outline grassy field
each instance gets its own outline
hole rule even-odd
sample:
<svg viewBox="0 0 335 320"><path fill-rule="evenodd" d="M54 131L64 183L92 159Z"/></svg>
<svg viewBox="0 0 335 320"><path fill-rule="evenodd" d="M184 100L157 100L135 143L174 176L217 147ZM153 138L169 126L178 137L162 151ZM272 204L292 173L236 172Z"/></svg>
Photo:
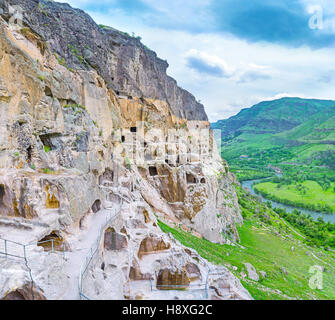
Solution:
<svg viewBox="0 0 335 320"><path fill-rule="evenodd" d="M230 171L234 173L239 182L245 181L259 179L266 178L274 176L274 173L267 170L252 169L247 167L243 168L244 167L230 166Z"/></svg>
<svg viewBox="0 0 335 320"><path fill-rule="evenodd" d="M317 182L308 180L297 184L281 185L277 183L270 182L266 182L255 185L254 189L267 197L282 203L288 204L303 208L310 209L318 211L325 211L317 209L329 208L330 213L335 213L335 193L334 191L335 185L333 182L328 190L324 190Z"/></svg>
<svg viewBox="0 0 335 320"><path fill-rule="evenodd" d="M212 243L204 239L200 239L180 229L171 227L161 222L158 223L164 232L171 232L174 237L183 244L198 251L201 256L216 264L225 266L238 277L254 298L258 300L275 299L335 299L335 279L334 254L321 249L312 248L306 245L301 237L279 218L272 210L257 202L255 198L248 198L242 206L243 215L245 219L244 224L238 228L241 241L239 245L221 245ZM309 280L311 276L309 273L310 267L317 265L324 266L323 279L323 290L309 288ZM244 264L250 262L259 271L264 271L268 274L258 282L242 277L241 272L247 273ZM233 265L239 269L234 270Z"/></svg>

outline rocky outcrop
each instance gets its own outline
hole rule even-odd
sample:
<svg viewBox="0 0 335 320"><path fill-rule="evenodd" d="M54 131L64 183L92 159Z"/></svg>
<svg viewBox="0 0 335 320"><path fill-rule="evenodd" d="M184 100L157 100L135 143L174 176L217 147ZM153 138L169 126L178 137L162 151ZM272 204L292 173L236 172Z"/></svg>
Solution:
<svg viewBox="0 0 335 320"><path fill-rule="evenodd" d="M248 278L255 281L259 281L259 276L254 266L249 263L245 263L244 265L245 265L248 275Z"/></svg>
<svg viewBox="0 0 335 320"><path fill-rule="evenodd" d="M166 250L170 249L170 245L169 243L165 243L163 239L160 239L152 237L148 237L144 239L143 239L140 245L139 252L138 251L138 256L140 259L143 255L155 253Z"/></svg>
<svg viewBox="0 0 335 320"><path fill-rule="evenodd" d="M110 228L106 230L104 236L104 246L105 250L121 250L127 247L127 238L123 235L119 233L117 233Z"/></svg>
<svg viewBox="0 0 335 320"><path fill-rule="evenodd" d="M74 9L67 4L61 4L50 1L28 0L7 0L1 2L1 8L4 12L3 16L8 20L11 16L8 5L22 7L23 23L31 29L26 31L31 39L43 44L42 48L49 47L61 63L70 69L83 70L95 69L105 81L108 87L113 89L120 95L125 96L149 98L168 102L172 111L177 117L192 120L199 120L208 121L202 104L198 103L190 93L178 87L176 81L166 74L168 63L158 58L156 54L144 46L139 39L128 35L112 28L103 28L99 26L82 10Z"/></svg>

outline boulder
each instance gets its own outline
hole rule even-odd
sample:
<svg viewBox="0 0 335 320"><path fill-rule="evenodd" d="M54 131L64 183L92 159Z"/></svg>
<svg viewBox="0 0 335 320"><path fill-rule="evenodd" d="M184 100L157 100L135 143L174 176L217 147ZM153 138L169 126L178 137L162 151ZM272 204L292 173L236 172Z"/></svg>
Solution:
<svg viewBox="0 0 335 320"><path fill-rule="evenodd" d="M253 265L252 265L249 263L244 263L245 266L247 270L248 276L248 278L255 281L259 281L259 276L256 271L256 270Z"/></svg>

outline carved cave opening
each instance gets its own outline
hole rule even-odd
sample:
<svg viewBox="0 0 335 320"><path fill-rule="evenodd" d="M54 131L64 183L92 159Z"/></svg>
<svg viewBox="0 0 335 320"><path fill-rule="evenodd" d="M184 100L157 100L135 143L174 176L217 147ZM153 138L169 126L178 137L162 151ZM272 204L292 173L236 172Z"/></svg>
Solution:
<svg viewBox="0 0 335 320"><path fill-rule="evenodd" d="M102 203L100 199L98 199L93 203L92 207L92 211L95 213L96 213L102 209Z"/></svg>
<svg viewBox="0 0 335 320"><path fill-rule="evenodd" d="M158 174L157 168L155 167L149 167L149 170L150 176L157 176Z"/></svg>
<svg viewBox="0 0 335 320"><path fill-rule="evenodd" d="M46 149L51 150L55 150L57 147L56 143L55 145L56 138L60 137L60 134L43 134L45 135L40 135L39 137L43 144L45 148Z"/></svg>
<svg viewBox="0 0 335 320"><path fill-rule="evenodd" d="M5 204L4 205L5 190L5 186L2 184L0 184L0 208L4 206Z"/></svg>
<svg viewBox="0 0 335 320"><path fill-rule="evenodd" d="M53 248L56 251L61 251L63 250L63 246L64 238L60 235L59 231L52 231L52 232L44 237L40 240L38 242L38 246L43 247L44 251L51 251L53 246Z"/></svg>
<svg viewBox="0 0 335 320"><path fill-rule="evenodd" d="M30 164L32 159L32 147L30 146L26 149L27 155L27 160L28 164Z"/></svg>
<svg viewBox="0 0 335 320"><path fill-rule="evenodd" d="M26 300L24 296L17 290L16 290L14 291L13 291L9 293L3 298L1 299L4 300Z"/></svg>
<svg viewBox="0 0 335 320"><path fill-rule="evenodd" d="M102 185L105 181L109 182L113 182L114 180L114 172L110 169L107 168L103 174L99 177L99 185Z"/></svg>
<svg viewBox="0 0 335 320"><path fill-rule="evenodd" d="M183 290L187 289L190 283L190 279L189 279L185 270L180 271L179 273L178 271L174 272L166 268L167 269L160 270L158 275L157 278L157 283L156 285L158 290Z"/></svg>
<svg viewBox="0 0 335 320"><path fill-rule="evenodd" d="M196 184L197 180L195 176L191 174L187 173L186 175L187 183L190 184Z"/></svg>
<svg viewBox="0 0 335 320"><path fill-rule="evenodd" d="M51 90L47 85L45 88L45 95L51 97L53 97L53 95Z"/></svg>

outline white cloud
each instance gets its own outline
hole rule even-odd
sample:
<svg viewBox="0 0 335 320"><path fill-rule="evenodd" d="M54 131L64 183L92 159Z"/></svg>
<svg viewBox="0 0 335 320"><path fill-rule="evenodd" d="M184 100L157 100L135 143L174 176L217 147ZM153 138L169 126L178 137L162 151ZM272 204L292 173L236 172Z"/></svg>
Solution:
<svg viewBox="0 0 335 320"><path fill-rule="evenodd" d="M227 64L225 60L221 58L196 49L191 49L186 53L185 57L187 61L187 65L192 69L200 73L206 74L211 76L229 78L233 76L235 69Z"/></svg>
<svg viewBox="0 0 335 320"><path fill-rule="evenodd" d="M94 12L90 13L96 21L130 33L134 32L143 38L143 43L156 52L160 58L166 59L169 63L168 73L177 80L179 85L189 91L202 101L211 121L213 121L234 115L242 109L266 99L287 96L295 96L331 99L335 99L334 81L330 72L335 64L335 56L332 48L313 50L307 47L292 48L266 43L249 43L229 35L209 33L193 34L189 32L163 29L146 26L142 20L128 17L119 12L111 11L105 14ZM189 69L187 57L197 58L215 69L215 67L222 71L225 76L215 77L208 74L198 72L195 68ZM170 10L168 3L162 10ZM87 0L71 0L78 2ZM176 11L176 15L180 14Z"/></svg>
<svg viewBox="0 0 335 320"><path fill-rule="evenodd" d="M267 66L258 65L254 63L249 63L247 67L243 70L240 71L237 78L237 82L240 83L244 83L252 81L262 80L266 80L271 79L273 71L271 67Z"/></svg>

